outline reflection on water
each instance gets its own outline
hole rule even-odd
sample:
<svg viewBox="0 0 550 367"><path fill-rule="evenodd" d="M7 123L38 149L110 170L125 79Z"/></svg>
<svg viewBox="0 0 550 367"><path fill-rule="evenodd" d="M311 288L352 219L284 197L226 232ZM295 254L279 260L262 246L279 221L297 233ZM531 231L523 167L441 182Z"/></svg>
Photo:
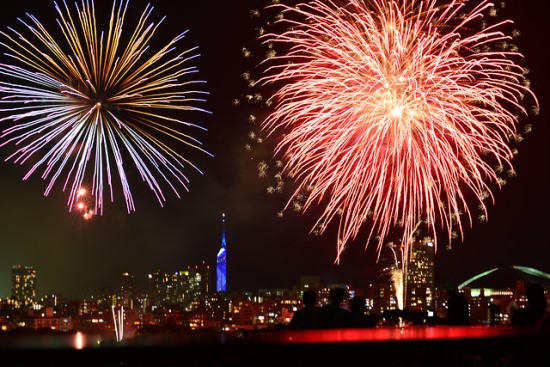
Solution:
<svg viewBox="0 0 550 367"><path fill-rule="evenodd" d="M275 330L256 330L232 332L221 332L213 330L188 331L178 330L140 334L117 341L115 333L96 334L79 332L63 333L0 333L0 352L4 360L15 359L20 362L9 366L43 367L46 359L50 361L63 361L63 366L123 367L181 367L183 360L191 366L247 367L254 365L285 367L340 367L357 365L350 362L362 354L371 367L387 366L389 361L396 366L409 366L411 361L415 362L414 366L490 366L523 367L540 365L525 363L549 358L546 352L550 343L550 332L541 333L509 327L477 326L408 326L403 328L391 327L305 331ZM288 356L300 355L291 363Z"/></svg>
<svg viewBox="0 0 550 367"><path fill-rule="evenodd" d="M83 349L85 344L85 338L83 333L79 331L78 331L75 336L74 341L74 345L75 349Z"/></svg>
<svg viewBox="0 0 550 367"><path fill-rule="evenodd" d="M522 331L511 327L473 326L408 326L406 327L385 327L361 329L314 330L298 332L290 332L284 331L273 335L271 339L276 342L293 343L314 343L355 342L384 341L417 340L430 340L463 339L505 337L513 335L517 335Z"/></svg>
<svg viewBox="0 0 550 367"><path fill-rule="evenodd" d="M56 333L33 333L29 332L21 333L0 333L0 348L5 349L17 348L26 349L73 349L96 348L103 345L110 346L117 344L114 336L105 333L101 334L78 332Z"/></svg>
<svg viewBox="0 0 550 367"><path fill-rule="evenodd" d="M0 348L47 349L84 349L106 347L123 347L166 346L196 344L210 344L253 343L335 343L385 341L429 340L461 339L507 337L513 335L520 335L521 330L503 327L473 326L437 326L423 327L410 326L405 328L395 327L387 327L356 329L317 330L301 331L277 330L265 331L231 332L204 331L169 333L153 333L117 341L116 335L109 333L86 333L80 332L45 334L38 334L26 333L11 335L0 335Z"/></svg>

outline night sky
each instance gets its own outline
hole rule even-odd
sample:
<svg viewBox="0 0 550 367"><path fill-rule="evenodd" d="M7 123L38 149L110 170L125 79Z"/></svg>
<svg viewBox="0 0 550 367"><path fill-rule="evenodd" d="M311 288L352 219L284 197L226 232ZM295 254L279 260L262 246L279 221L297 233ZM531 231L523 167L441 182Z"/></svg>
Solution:
<svg viewBox="0 0 550 367"><path fill-rule="evenodd" d="M243 93L244 83L240 75L247 69L240 50L252 44L255 33L249 10L262 8L263 1L194 2L201 5L186 6L184 2L154 1L153 20L168 15L161 27L162 35L170 38L187 29L189 33L179 45L185 47L198 46L202 56L195 62L210 94L207 105L212 114L189 115L190 119L209 130L194 134L214 157L190 151L190 158L204 173L189 170L189 192L182 192L181 199L168 192L164 207L160 206L151 192L139 181L131 182L136 198L136 211L128 215L121 196L107 203L103 214L85 222L77 213L68 213L67 196L58 184L48 196L43 195L47 183L37 175L22 182L26 169L9 162L0 163L0 297L10 297L10 279L12 265L33 265L38 273L38 294L60 293L69 297L84 297L101 287L117 287L122 272L133 272L139 285L144 283L147 274L157 270L173 272L204 261L210 264L215 275L215 257L221 243L222 213L226 214L226 234L228 250L228 290L256 290L260 288L289 288L298 283L301 275L318 275L327 283L349 283L362 288L380 276L381 263L376 263L374 248L365 249L360 237L343 255L340 264L334 264L336 253L335 238L330 231L324 236L308 235L316 213L290 213L282 218L276 216L285 204L287 195L267 195L268 182L258 177L256 157L244 149L250 128L247 108L233 106L232 101ZM550 248L546 233L550 223L549 162L550 150L546 109L549 83L546 37L550 32L543 0L509 0L506 8L522 34L517 43L531 71L528 77L542 107L539 117L521 117L521 124L532 123L532 131L519 146L519 154L514 162L517 173L502 190L495 192L495 206L490 206L488 223L474 223L474 227L465 231L464 242L456 241L448 251L444 240L439 245L436 260L436 282L442 285L459 283L487 269L511 265L524 265L550 273ZM28 12L36 16L48 29L56 29L54 1L20 0L1 10L0 27L23 28L17 19ZM126 21L132 23L142 13L147 1L131 0ZM104 9L110 10L111 1L96 1Z"/></svg>

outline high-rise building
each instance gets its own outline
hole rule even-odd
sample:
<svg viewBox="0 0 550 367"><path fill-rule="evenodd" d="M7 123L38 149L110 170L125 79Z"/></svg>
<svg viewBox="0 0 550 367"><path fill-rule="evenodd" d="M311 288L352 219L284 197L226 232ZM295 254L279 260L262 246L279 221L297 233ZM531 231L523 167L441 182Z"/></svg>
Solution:
<svg viewBox="0 0 550 367"><path fill-rule="evenodd" d="M134 307L133 301L134 293L134 275L127 272L123 272L121 276L121 284L119 298L119 304L127 309L133 309Z"/></svg>
<svg viewBox="0 0 550 367"><path fill-rule="evenodd" d="M411 254L411 258L408 264L406 276L406 292L405 305L410 310L422 310L420 311L434 310L434 294L435 290L434 279L434 261L435 247L433 242L429 239L418 240L413 243Z"/></svg>
<svg viewBox="0 0 550 367"><path fill-rule="evenodd" d="M35 269L31 266L14 265L12 268L12 296L17 308L22 308L30 306L37 300L36 290L36 278L37 274Z"/></svg>
<svg viewBox="0 0 550 367"><path fill-rule="evenodd" d="M181 304L185 302L186 294L185 294L189 281L189 271L182 270L174 273L166 273L158 271L148 275L149 291L149 301L151 306L163 306Z"/></svg>
<svg viewBox="0 0 550 367"><path fill-rule="evenodd" d="M225 226L225 213L222 216L222 236L221 247L217 255L216 280L216 292L227 292L226 272L227 268L226 249Z"/></svg>
<svg viewBox="0 0 550 367"><path fill-rule="evenodd" d="M103 287L95 290L93 295L93 299L97 302L98 308L101 310L107 310L111 311L112 306L118 306L118 294L116 290L112 288L107 287Z"/></svg>
<svg viewBox="0 0 550 367"><path fill-rule="evenodd" d="M396 290L394 284L390 282L383 282L379 283L370 284L368 288L366 293L367 303L367 309L375 314L381 314L386 311L395 310L399 309L399 306L396 294Z"/></svg>
<svg viewBox="0 0 550 367"><path fill-rule="evenodd" d="M209 294L210 290L210 267L204 260L200 265L190 266L186 269L171 273L166 273L158 271L148 275L148 286L147 303L146 308L152 307L181 306L187 311L195 310L202 305Z"/></svg>
<svg viewBox="0 0 550 367"><path fill-rule="evenodd" d="M187 288L185 291L187 300L191 303L191 309L195 310L203 304L210 292L210 266L204 261L199 265L195 265L194 267L188 266L188 283Z"/></svg>

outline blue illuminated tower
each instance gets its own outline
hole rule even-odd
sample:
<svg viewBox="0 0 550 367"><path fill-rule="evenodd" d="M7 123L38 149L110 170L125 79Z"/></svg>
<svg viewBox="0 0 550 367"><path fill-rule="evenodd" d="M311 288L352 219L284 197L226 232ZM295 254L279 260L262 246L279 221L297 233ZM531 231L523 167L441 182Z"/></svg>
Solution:
<svg viewBox="0 0 550 367"><path fill-rule="evenodd" d="M226 250L225 227L225 212L222 216L222 238L221 247L217 255L217 265L216 270L217 268L216 291L219 292L227 292L226 273L227 268L226 265Z"/></svg>

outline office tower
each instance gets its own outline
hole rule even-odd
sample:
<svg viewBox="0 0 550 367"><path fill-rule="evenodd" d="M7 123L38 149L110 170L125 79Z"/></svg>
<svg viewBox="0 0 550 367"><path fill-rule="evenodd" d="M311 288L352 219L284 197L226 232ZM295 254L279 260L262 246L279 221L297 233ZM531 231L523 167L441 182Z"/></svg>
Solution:
<svg viewBox="0 0 550 367"><path fill-rule="evenodd" d="M413 242L411 258L409 262L406 277L406 307L410 310L420 310L425 311L434 309L434 253L435 247L433 242L429 239L424 239Z"/></svg>
<svg viewBox="0 0 550 367"><path fill-rule="evenodd" d="M196 309L203 304L210 291L210 268L204 260L200 265L190 266L185 270L169 273L157 271L148 275L148 290L147 299L148 307L154 307L181 306L188 311Z"/></svg>
<svg viewBox="0 0 550 367"><path fill-rule="evenodd" d="M124 272L121 276L121 284L119 298L119 302L120 306L122 306L127 309L133 309L134 307L133 303L134 291L134 276L128 272Z"/></svg>
<svg viewBox="0 0 550 367"><path fill-rule="evenodd" d="M195 265L194 267L188 266L188 287L185 292L186 292L187 301L190 301L192 310L196 310L199 306L203 305L210 292L210 288L209 284L210 280L210 268L204 260L200 265Z"/></svg>
<svg viewBox="0 0 550 367"><path fill-rule="evenodd" d="M225 324L231 324L232 320L231 316L233 303L227 294L218 293L216 292L209 296L208 301L208 306L207 310L208 314L208 318L214 322L214 324L225 328Z"/></svg>
<svg viewBox="0 0 550 367"><path fill-rule="evenodd" d="M158 271L148 275L149 296L148 296L151 306L168 306L185 303L185 290L188 286L189 276L189 271L180 271L172 273L166 273Z"/></svg>
<svg viewBox="0 0 550 367"><path fill-rule="evenodd" d="M217 274L216 283L216 292L227 292L226 273L227 268L226 259L226 249L225 226L225 213L222 216L222 236L221 247L217 255L217 259L216 276Z"/></svg>
<svg viewBox="0 0 550 367"><path fill-rule="evenodd" d="M30 306L36 301L36 270L31 266L26 266L16 265L12 267L12 298L14 301L17 308L22 308Z"/></svg>

